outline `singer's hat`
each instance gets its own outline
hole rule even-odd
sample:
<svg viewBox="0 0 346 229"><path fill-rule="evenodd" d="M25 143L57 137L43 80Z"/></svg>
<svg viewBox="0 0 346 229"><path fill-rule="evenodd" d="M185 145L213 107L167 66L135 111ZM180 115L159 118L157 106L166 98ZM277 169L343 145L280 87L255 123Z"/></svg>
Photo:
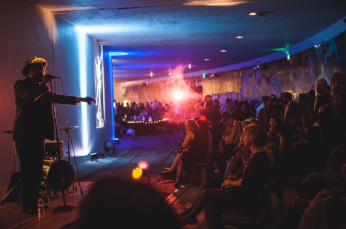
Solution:
<svg viewBox="0 0 346 229"><path fill-rule="evenodd" d="M27 61L26 62L24 68L23 66L22 74L25 76L27 76L29 69L35 64L42 64L43 67L46 67L47 65L47 61L45 59L34 56L34 57L31 58Z"/></svg>

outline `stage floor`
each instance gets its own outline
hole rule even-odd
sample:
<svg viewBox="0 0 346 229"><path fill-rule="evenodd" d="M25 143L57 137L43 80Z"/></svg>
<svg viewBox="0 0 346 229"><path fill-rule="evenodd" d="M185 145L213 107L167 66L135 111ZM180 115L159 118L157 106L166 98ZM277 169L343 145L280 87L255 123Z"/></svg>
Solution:
<svg viewBox="0 0 346 229"><path fill-rule="evenodd" d="M116 149L116 156L111 156L99 158L98 162L92 161L87 161L78 165L81 189L83 190L83 196L77 182L74 182L78 189L73 191L70 187L70 193L66 193L66 204L76 206L73 210L65 212L58 212L54 211L55 208L63 205L62 194L58 193L52 196L50 203L48 203L49 208L45 211L45 217L40 219L35 215L25 214L21 212L22 201L10 203L0 206L0 228L48 228L52 229L57 228L75 228L74 223L78 219L79 207L92 184L99 179L110 176L130 179L132 169L136 166L139 161L147 161L150 166L147 172L151 179L143 178L142 182L147 182L154 186L165 197L167 202L173 207L174 211L178 214L188 209L193 203L202 189L202 186L192 186L185 182L178 190L173 187L174 181L161 180L159 174L165 167L169 167L175 158L174 154L169 155L172 151L182 140L178 133L171 135L165 135L167 134L134 137L125 137L120 139L120 144ZM206 228L204 220L204 214L198 214L198 224L185 226L185 229ZM296 194L291 191L285 190L285 200L291 201ZM7 187L0 187L0 196L2 197L6 192ZM277 205L275 197L273 197L274 212ZM232 228L234 227L228 226L224 228ZM234 216L238 218L242 216Z"/></svg>

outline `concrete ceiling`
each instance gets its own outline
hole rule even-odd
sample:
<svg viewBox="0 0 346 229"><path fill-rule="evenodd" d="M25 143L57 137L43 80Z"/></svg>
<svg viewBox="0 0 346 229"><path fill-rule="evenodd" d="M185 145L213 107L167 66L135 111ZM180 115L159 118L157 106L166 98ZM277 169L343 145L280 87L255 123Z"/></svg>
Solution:
<svg viewBox="0 0 346 229"><path fill-rule="evenodd" d="M168 76L169 69L181 68L186 73L211 69L243 62L264 56L283 48L296 44L320 32L346 16L346 0L251 0L247 1L237 0L130 0L123 1L98 0L33 0L38 4L56 13L60 17L77 26L85 28L88 33L102 42L108 42L104 49L128 53L128 55L113 57L113 74L115 79L121 81L130 81ZM259 16L249 16L249 12L267 12ZM243 36L243 39L236 39L237 36ZM191 69L186 67L191 63ZM154 77L150 77L151 71Z"/></svg>

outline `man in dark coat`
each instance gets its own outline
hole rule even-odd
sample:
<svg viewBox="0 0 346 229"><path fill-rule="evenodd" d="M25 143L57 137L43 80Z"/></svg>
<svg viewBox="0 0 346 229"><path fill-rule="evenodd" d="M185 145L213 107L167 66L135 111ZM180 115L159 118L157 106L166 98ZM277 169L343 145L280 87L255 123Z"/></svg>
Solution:
<svg viewBox="0 0 346 229"><path fill-rule="evenodd" d="M283 93L281 98L282 102L284 105L281 111L281 120L284 125L288 126L290 118L293 117L299 120L300 118L301 112L299 104L295 103L297 102L292 101L292 94L288 92L284 92L286 93Z"/></svg>
<svg viewBox="0 0 346 229"><path fill-rule="evenodd" d="M333 107L331 103L330 96L328 92L328 87L326 79L319 79L316 85L316 89L317 95L312 105L308 106L312 109L308 111L307 115L311 120L311 127L308 134L308 143L311 155L311 159L317 161L312 163L317 168L313 171L323 171L325 163L328 157L328 154L332 148L332 141L333 131L335 116L333 111Z"/></svg>
<svg viewBox="0 0 346 229"><path fill-rule="evenodd" d="M52 102L56 103L76 105L80 102L88 102L89 105L96 100L89 97L83 98L71 96L65 96L51 93L47 86L48 82L55 76L47 74L45 70L47 63L45 59L34 57L27 61L21 73L27 78L15 82L14 89L16 108L16 113L13 126L13 136L20 162L20 168L22 187L22 201L23 199L22 213L37 214L37 200L41 183L42 170L44 158L44 144L45 138L54 140L54 128L52 112Z"/></svg>

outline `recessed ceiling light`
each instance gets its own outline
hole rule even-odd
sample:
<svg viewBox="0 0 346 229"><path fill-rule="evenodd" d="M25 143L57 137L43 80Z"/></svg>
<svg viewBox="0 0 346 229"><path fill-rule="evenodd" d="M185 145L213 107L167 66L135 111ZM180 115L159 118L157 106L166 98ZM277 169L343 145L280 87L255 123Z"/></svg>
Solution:
<svg viewBox="0 0 346 229"><path fill-rule="evenodd" d="M221 52L227 52L227 50L221 50Z"/></svg>
<svg viewBox="0 0 346 229"><path fill-rule="evenodd" d="M190 65L189 63L188 68L191 69L191 64Z"/></svg>
<svg viewBox="0 0 346 229"><path fill-rule="evenodd" d="M258 15L254 12L249 13L250 16L254 16Z"/></svg>
<svg viewBox="0 0 346 229"><path fill-rule="evenodd" d="M238 39L243 39L243 36L239 36L235 37Z"/></svg>
<svg viewBox="0 0 346 229"><path fill-rule="evenodd" d="M150 72L150 77L153 77L153 72Z"/></svg>
<svg viewBox="0 0 346 229"><path fill-rule="evenodd" d="M211 59L205 59L205 61L209 61Z"/></svg>

